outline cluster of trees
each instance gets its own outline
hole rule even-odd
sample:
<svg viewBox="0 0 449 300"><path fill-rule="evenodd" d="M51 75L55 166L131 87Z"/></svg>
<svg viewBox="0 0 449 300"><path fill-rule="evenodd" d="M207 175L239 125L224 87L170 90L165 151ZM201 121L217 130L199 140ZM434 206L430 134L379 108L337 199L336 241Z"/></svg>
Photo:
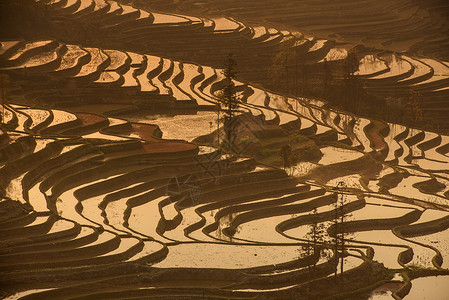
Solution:
<svg viewBox="0 0 449 300"><path fill-rule="evenodd" d="M92 19L88 22L79 19L61 15L55 15L49 7L44 1L26 0L2 0L0 3L0 26L4 29L0 31L0 38L5 39L13 39L22 38L26 40L47 39L53 39L68 43L79 44L85 46L91 45L104 48L112 48L117 47L116 43L108 39L104 39L101 28L95 25L96 20Z"/></svg>
<svg viewBox="0 0 449 300"><path fill-rule="evenodd" d="M282 90L288 94L300 95L304 93L304 85L307 79L306 72L306 66L303 60L300 56L298 45L303 40L295 35L279 45L279 51L273 60L269 75L272 87Z"/></svg>
<svg viewBox="0 0 449 300"><path fill-rule="evenodd" d="M0 30L0 37L3 39L15 39L19 37L32 39L36 39L36 35L43 31L51 31L51 25L49 21L45 4L41 2L37 2L33 0L2 0L0 3L0 25L3 30Z"/></svg>
<svg viewBox="0 0 449 300"><path fill-rule="evenodd" d="M289 176L293 176L294 175L295 167L298 162L298 156L293 153L292 148L289 144L282 146L279 152L280 157L281 156L283 163L283 167L286 172Z"/></svg>
<svg viewBox="0 0 449 300"><path fill-rule="evenodd" d="M391 97L385 98L367 93L360 78L355 75L359 68L360 55L358 49L354 48L349 51L345 59L339 62L329 62L325 60L321 65L309 65L305 62L306 57L299 48L305 41L298 37L293 37L279 45L279 51L272 61L268 85L272 89L291 95L298 96L323 98L335 107L361 115L366 115L374 117L380 117L390 122L401 123L408 126L422 126L424 122L424 114L420 104L423 96L417 89L411 88L408 93L400 97Z"/></svg>
<svg viewBox="0 0 449 300"><path fill-rule="evenodd" d="M361 101L365 96L364 90L360 81L354 74L359 68L359 60L358 53L356 49L349 51L347 56L342 62L336 63L331 63L325 60L320 66L306 64L306 57L300 47L305 42L303 38L294 36L279 45L279 51L274 57L270 71L270 77L269 87L294 96L317 97L323 98L330 102L337 107L358 113L362 109Z"/></svg>
<svg viewBox="0 0 449 300"><path fill-rule="evenodd" d="M404 97L389 97L385 99L385 109L384 113L385 119L391 122L398 123L413 127L414 126L422 126L424 119L424 114L420 104L422 100L422 95L420 91L413 87L409 89L408 95Z"/></svg>
<svg viewBox="0 0 449 300"><path fill-rule="evenodd" d="M340 260L340 272L341 280L343 280L344 265L344 261L347 251L348 243L352 238L351 234L346 234L344 230L344 224L352 215L345 213L344 208L348 201L344 193L339 193L337 201L334 204L334 211L335 215L332 221L327 224L319 221L317 209L315 207L311 212L313 222L309 226L309 230L306 235L307 242L301 247L301 256L303 257L313 255L319 258L321 257L330 258L330 254L325 250L332 250ZM314 263L308 267L311 280L310 282L311 286L316 279L317 261L314 261ZM333 236L329 238L328 229L331 225L334 230ZM344 189L344 182L339 182L337 186L339 190ZM338 277L338 270L336 267L334 276L336 281Z"/></svg>

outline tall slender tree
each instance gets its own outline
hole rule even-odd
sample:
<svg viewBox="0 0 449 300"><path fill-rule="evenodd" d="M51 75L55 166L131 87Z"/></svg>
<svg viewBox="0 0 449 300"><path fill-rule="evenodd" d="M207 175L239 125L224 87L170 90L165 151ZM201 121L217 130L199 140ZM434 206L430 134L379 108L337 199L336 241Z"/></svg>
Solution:
<svg viewBox="0 0 449 300"><path fill-rule="evenodd" d="M225 78L225 85L221 92L220 102L225 106L224 115L224 126L226 137L226 141L230 147L232 144L232 126L231 126L235 111L239 108L240 99L237 94L234 81L237 75L236 66L236 62L230 53L225 61L224 67L222 73Z"/></svg>
<svg viewBox="0 0 449 300"><path fill-rule="evenodd" d="M346 194L339 192L337 201L334 203L335 211L335 215L332 226L334 227L335 233L333 238L334 250L336 256L340 251L340 274L343 279L345 253L347 245L347 241L350 240L350 235L345 233L344 228L344 224L351 216L351 214L345 213L345 206L348 202ZM341 181L337 185L337 189L341 190L345 188L345 183ZM337 268L335 271L335 280L337 277Z"/></svg>
<svg viewBox="0 0 449 300"><path fill-rule="evenodd" d="M361 84L359 78L355 74L359 69L359 61L356 50L352 48L348 53L343 63L343 78L345 91L344 96L345 94L343 105L342 105L344 109L348 109L356 113L360 113L361 105Z"/></svg>

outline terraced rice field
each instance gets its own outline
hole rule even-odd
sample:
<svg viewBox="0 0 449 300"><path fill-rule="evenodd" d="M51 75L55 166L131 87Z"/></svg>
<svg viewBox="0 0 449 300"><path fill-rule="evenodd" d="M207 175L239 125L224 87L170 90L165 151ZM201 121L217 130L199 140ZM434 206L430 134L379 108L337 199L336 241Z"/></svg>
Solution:
<svg viewBox="0 0 449 300"><path fill-rule="evenodd" d="M151 6L99 0L41 1L37 4L61 28L74 21L93 25L102 35L97 44L70 42L70 38L5 39L0 46L0 68L6 101L2 102L0 137L0 295L6 299L216 299L316 299L334 296L343 299L417 299L428 294L434 299L444 299L449 265L449 123L446 115L449 80L449 65L438 55L426 55L447 44L436 31L422 51L394 52L389 47L404 32L399 25L408 20L405 0L391 5L400 14L392 21L378 13L343 24L337 15L329 16L329 26L316 22L329 14L329 7L317 0L315 12L304 10L301 20L294 11L312 1L294 7L286 1L278 2L275 10L267 0L248 11L245 2L211 2L207 9L194 1L184 1L185 12L173 2L151 0ZM358 39L368 25L377 23L365 46L382 45L382 49L365 48L358 59L358 71L354 73L369 94L385 97L404 97L411 89L422 96L422 113L431 113L435 128L431 130L357 115L333 108L325 100L284 94L266 89L260 82L276 54L295 36L300 41L293 46L312 70L322 68L323 64L343 64L354 44L341 45L330 34L324 38L300 33L301 28L308 32L336 32L346 39L355 23L362 28L352 36ZM227 83L221 64L227 52L233 52L243 75L233 81L240 102L236 113L236 130L254 135L258 143L244 146L249 136L238 136L245 148L228 148L219 143L225 133L217 114L218 95ZM323 255L303 249L310 241L308 233L314 225L324 225ZM288 143L299 159L283 169L278 150ZM365 0L366 7L347 1L340 9L362 13L375 4ZM337 233L346 235L345 248L335 248L332 239ZM384 40L383 31L391 32L390 40ZM417 48L423 41L418 41L409 48ZM435 288L424 290L431 281ZM418 15L434 12L418 10Z"/></svg>

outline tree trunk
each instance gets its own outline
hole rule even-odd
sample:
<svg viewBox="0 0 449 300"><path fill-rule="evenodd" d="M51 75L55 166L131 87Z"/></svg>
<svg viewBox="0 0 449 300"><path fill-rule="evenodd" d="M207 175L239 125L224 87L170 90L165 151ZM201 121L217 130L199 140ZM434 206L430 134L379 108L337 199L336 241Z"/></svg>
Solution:
<svg viewBox="0 0 449 300"><path fill-rule="evenodd" d="M338 238L339 237L335 236L335 255L338 262ZM334 276L336 282L337 280L337 276L338 268L336 265L335 270Z"/></svg>
<svg viewBox="0 0 449 300"><path fill-rule="evenodd" d="M220 146L220 129L219 131L220 125L220 107L219 105L221 104L217 104L217 135L218 149L222 148Z"/></svg>
<svg viewBox="0 0 449 300"><path fill-rule="evenodd" d="M342 232L341 241L341 251L340 268L340 273L343 280L344 264L344 250L345 252L344 247L345 249L344 242L344 237Z"/></svg>

